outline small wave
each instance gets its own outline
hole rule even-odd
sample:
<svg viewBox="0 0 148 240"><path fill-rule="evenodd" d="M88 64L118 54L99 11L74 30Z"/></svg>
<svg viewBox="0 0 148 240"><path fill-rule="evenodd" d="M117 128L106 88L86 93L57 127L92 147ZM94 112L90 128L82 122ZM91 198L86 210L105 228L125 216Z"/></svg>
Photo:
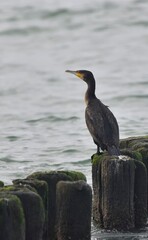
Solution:
<svg viewBox="0 0 148 240"><path fill-rule="evenodd" d="M63 9L59 9L54 11L42 11L41 14L41 18L44 19L55 18L56 16L56 18L64 15L68 13L68 10L64 8Z"/></svg>
<svg viewBox="0 0 148 240"><path fill-rule="evenodd" d="M62 153L78 153L79 151L75 149L69 149L62 151Z"/></svg>
<svg viewBox="0 0 148 240"><path fill-rule="evenodd" d="M7 136L7 139L9 139L9 141L14 142L12 141L16 141L20 138L17 136L12 136L14 135L10 136Z"/></svg>
<svg viewBox="0 0 148 240"><path fill-rule="evenodd" d="M89 159L83 159L85 160L75 161L64 161L66 162L48 164L48 167L56 169L58 168L59 170L59 167L63 169L66 167L68 167L70 165L76 165L77 166L82 165L86 165L91 163L91 160Z"/></svg>
<svg viewBox="0 0 148 240"><path fill-rule="evenodd" d="M27 120L26 123L32 124L38 122L40 122L44 120L44 118L37 118L39 119L35 119Z"/></svg>
<svg viewBox="0 0 148 240"><path fill-rule="evenodd" d="M91 160L89 159L84 159L86 160L81 160L76 162L76 161L70 163L74 165L78 165L82 164L83 165L90 164Z"/></svg>
<svg viewBox="0 0 148 240"><path fill-rule="evenodd" d="M49 31L49 28L41 27L33 26L29 26L31 27L19 28L12 28L1 31L0 30L0 35L3 35L1 36L6 35L28 35L34 33L32 34L39 33L46 31Z"/></svg>
<svg viewBox="0 0 148 240"><path fill-rule="evenodd" d="M20 162L16 160L15 160L8 156L6 157L4 157L0 158L0 161L3 162L9 163L14 162Z"/></svg>
<svg viewBox="0 0 148 240"><path fill-rule="evenodd" d="M100 32L108 30L110 27L110 25L109 27L106 23L106 25L102 25L98 27L98 26L94 28L94 32Z"/></svg>
<svg viewBox="0 0 148 240"><path fill-rule="evenodd" d="M65 118L53 116L51 116L47 118L51 121L65 121L63 122L67 121L70 121L80 119L78 117L74 116Z"/></svg>
<svg viewBox="0 0 148 240"><path fill-rule="evenodd" d="M134 21L129 24L129 25L136 26L140 26L147 27L148 25L148 21L144 20L146 21Z"/></svg>
<svg viewBox="0 0 148 240"><path fill-rule="evenodd" d="M17 89L11 88L7 90L0 91L0 96L4 96L17 95L18 91Z"/></svg>
<svg viewBox="0 0 148 240"><path fill-rule="evenodd" d="M25 122L29 123L33 124L31 123L44 122L62 122L76 120L80 118L74 116L72 117L62 118L64 117L52 116L54 115L46 117L41 118L28 120Z"/></svg>
<svg viewBox="0 0 148 240"><path fill-rule="evenodd" d="M136 82L136 85L148 85L148 81L142 81L140 82ZM133 83L132 84L133 86Z"/></svg>
<svg viewBox="0 0 148 240"><path fill-rule="evenodd" d="M57 9L52 11L44 9L26 8L15 8L11 14L11 16L9 16L5 19L3 19L7 22L14 22L27 21L34 20L38 19L43 20L54 18L62 17L68 13L69 11L65 8ZM20 13L21 10L21 15Z"/></svg>
<svg viewBox="0 0 148 240"><path fill-rule="evenodd" d="M119 100L122 101L126 99L126 100L129 99L147 99L148 98L148 94L138 95L139 94L135 95L137 94L133 95L127 95L115 97L113 97L113 99L119 101Z"/></svg>

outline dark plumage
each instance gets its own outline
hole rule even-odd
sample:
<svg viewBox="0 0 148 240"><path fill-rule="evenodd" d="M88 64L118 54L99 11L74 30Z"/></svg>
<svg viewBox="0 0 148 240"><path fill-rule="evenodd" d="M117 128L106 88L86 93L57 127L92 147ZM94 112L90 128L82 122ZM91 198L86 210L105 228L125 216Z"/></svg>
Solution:
<svg viewBox="0 0 148 240"><path fill-rule="evenodd" d="M95 95L95 80L93 74L89 71L84 70L72 71L68 70L65 72L69 72L74 74L86 82L88 86L87 90L85 94L85 99L86 105L85 116L86 124L95 144L97 145L97 153L100 153L100 147L103 151L107 150L110 155L120 155L119 144L119 128L116 119L113 114L109 109L109 108L102 103Z"/></svg>

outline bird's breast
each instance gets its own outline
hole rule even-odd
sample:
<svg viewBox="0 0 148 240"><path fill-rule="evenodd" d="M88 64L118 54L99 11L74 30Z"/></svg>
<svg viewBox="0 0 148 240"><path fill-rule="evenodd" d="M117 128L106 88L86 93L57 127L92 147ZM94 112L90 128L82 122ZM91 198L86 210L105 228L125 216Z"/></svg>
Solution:
<svg viewBox="0 0 148 240"><path fill-rule="evenodd" d="M87 93L86 91L84 99L86 106L87 106L89 102L89 98Z"/></svg>

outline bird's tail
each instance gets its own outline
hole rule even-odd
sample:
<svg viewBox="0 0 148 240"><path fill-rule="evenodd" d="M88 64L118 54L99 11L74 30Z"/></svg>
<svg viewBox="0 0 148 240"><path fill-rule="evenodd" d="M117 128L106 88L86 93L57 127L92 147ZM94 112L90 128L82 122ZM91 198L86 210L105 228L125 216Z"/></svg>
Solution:
<svg viewBox="0 0 148 240"><path fill-rule="evenodd" d="M119 147L117 147L113 145L112 146L108 146L107 150L110 156L111 154L111 156L114 155L119 156L120 154L120 152Z"/></svg>

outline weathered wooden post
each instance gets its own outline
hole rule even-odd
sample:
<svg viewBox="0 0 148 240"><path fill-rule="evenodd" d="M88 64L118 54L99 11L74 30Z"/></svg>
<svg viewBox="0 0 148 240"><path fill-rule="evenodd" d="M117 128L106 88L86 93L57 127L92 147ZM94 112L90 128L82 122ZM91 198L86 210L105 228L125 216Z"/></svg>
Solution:
<svg viewBox="0 0 148 240"><path fill-rule="evenodd" d="M120 229L129 229L134 228L134 204L133 200L134 198L134 181L135 173L134 175L135 168L133 160L129 161L129 159L120 160L117 158L110 158L110 157L103 161L102 160L101 171L102 194L102 205L101 203L103 222L104 228L111 228L111 229L115 228Z"/></svg>
<svg viewBox="0 0 148 240"><path fill-rule="evenodd" d="M43 180L43 181L47 182L48 188L48 216L46 232L45 239L51 239L51 240L55 238L55 230L56 212L56 187L58 182L61 181L69 181L86 180L86 178L82 173L71 171L51 171L47 172L38 172L34 173L27 177L28 180L33 179Z"/></svg>
<svg viewBox="0 0 148 240"><path fill-rule="evenodd" d="M18 197L14 196L7 193L0 193L0 240L25 240L25 221L23 208L21 202Z"/></svg>
<svg viewBox="0 0 148 240"><path fill-rule="evenodd" d="M15 179L17 180L13 180L13 184L16 186L20 186L18 187L24 186L28 188L32 187L31 188L31 189L33 188L38 193L42 199L44 205L45 213L45 220L44 224L43 235L42 240L48 240L46 236L48 220L48 186L46 182L41 180L33 179Z"/></svg>
<svg viewBox="0 0 148 240"><path fill-rule="evenodd" d="M25 219L25 240L42 240L43 234L43 230L45 218L45 212L42 200L40 196L35 192L34 191L36 190L31 190L23 186L6 186L0 189L0 193L3 194L5 193L17 196L20 200L23 208Z"/></svg>
<svg viewBox="0 0 148 240"><path fill-rule="evenodd" d="M106 154L99 155L94 155L92 162L93 162L92 168L93 180L94 199L93 208L93 217L96 223L97 223L102 227L108 229L128 230L136 227L139 225L144 227L146 223L147 193L146 169L143 163L139 162L138 163L134 160L126 156L119 157L113 156L111 157ZM141 183L144 185L140 187Z"/></svg>
<svg viewBox="0 0 148 240"><path fill-rule="evenodd" d="M57 240L64 240L68 239L75 240L90 240L91 232L91 211L92 195L91 188L87 183L83 181L69 182L60 181L57 185L56 196L56 232Z"/></svg>

